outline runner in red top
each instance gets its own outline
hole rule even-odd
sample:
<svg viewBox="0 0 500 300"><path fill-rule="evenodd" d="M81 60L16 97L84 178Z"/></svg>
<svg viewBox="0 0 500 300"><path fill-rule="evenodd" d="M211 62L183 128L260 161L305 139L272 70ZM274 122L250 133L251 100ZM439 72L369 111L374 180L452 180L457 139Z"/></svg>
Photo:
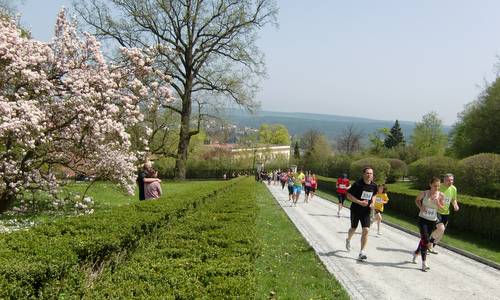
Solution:
<svg viewBox="0 0 500 300"><path fill-rule="evenodd" d="M343 173L338 179L336 184L337 190L337 195L339 200L338 207L338 211L337 216L340 217L340 212L343 206L344 200L345 202L347 190L351 187L349 180L347 177L347 174Z"/></svg>
<svg viewBox="0 0 500 300"><path fill-rule="evenodd" d="M314 196L318 186L317 181L316 175L313 172L311 182L311 189L312 187L310 199L312 199Z"/></svg>

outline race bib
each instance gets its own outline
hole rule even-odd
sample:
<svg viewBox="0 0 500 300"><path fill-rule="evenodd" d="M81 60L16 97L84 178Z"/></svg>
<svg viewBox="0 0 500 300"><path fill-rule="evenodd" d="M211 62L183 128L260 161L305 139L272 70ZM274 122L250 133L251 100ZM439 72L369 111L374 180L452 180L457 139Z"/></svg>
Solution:
<svg viewBox="0 0 500 300"><path fill-rule="evenodd" d="M432 208L425 208L425 211L423 213L424 218L435 220L437 216L437 212L436 209Z"/></svg>
<svg viewBox="0 0 500 300"><path fill-rule="evenodd" d="M376 197L376 203L383 203L383 199L379 197Z"/></svg>
<svg viewBox="0 0 500 300"><path fill-rule="evenodd" d="M361 197L361 199L370 201L372 199L373 193L374 192L364 191L363 190Z"/></svg>
<svg viewBox="0 0 500 300"><path fill-rule="evenodd" d="M344 184L340 184L339 187L341 189L346 189L346 185Z"/></svg>
<svg viewBox="0 0 500 300"><path fill-rule="evenodd" d="M449 206L451 202L451 198L447 197L445 197L445 205L448 206Z"/></svg>

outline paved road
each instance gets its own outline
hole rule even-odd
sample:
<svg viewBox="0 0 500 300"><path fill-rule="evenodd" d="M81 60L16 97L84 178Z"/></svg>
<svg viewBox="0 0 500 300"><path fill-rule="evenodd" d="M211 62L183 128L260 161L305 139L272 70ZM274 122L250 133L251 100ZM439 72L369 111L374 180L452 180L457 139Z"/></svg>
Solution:
<svg viewBox="0 0 500 300"><path fill-rule="evenodd" d="M271 185L269 189L289 217L316 252L326 267L346 289L352 299L467 299L500 299L500 271L443 248L437 247L439 254L428 254L427 262L431 269L427 273L420 270L421 262L419 257L418 264L411 263L412 253L418 243L418 238L399 230L382 224L383 235L377 235L375 226L370 232L366 252L369 260L360 263L357 259L360 246L360 226L352 239L350 253L345 248L345 241L350 224L349 217L349 210L343 209L341 216L337 217L337 205L317 196L308 203L304 203L302 195L295 207L288 200L287 190L281 190L281 186Z"/></svg>

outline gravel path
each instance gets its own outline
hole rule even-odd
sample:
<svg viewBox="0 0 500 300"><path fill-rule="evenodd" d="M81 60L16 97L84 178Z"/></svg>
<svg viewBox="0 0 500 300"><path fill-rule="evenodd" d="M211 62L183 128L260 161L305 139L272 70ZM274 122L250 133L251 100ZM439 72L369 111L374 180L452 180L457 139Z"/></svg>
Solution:
<svg viewBox="0 0 500 300"><path fill-rule="evenodd" d="M292 206L288 198L288 191L279 185L266 185L278 202L301 233L313 248L326 267L341 283L353 299L496 299L500 299L500 271L443 248L437 247L438 254L428 254L427 262L431 269L427 272L420 271L421 261L419 256L417 265L412 263L412 251L417 247L418 239L410 234L382 224L382 235L377 235L375 224L370 231L366 252L368 259L364 262L358 261L361 228L359 227L352 239L350 253L345 249L345 241L350 224L349 217L350 210L344 208L337 218L337 205L316 196L308 203L304 203L302 194L296 206Z"/></svg>

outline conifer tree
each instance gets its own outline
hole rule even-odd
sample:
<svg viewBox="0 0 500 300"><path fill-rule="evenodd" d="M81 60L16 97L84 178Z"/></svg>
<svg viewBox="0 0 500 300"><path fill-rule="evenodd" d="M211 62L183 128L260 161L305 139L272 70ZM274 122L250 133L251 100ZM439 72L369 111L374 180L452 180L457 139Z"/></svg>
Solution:
<svg viewBox="0 0 500 300"><path fill-rule="evenodd" d="M384 141L384 146L387 148L391 148L395 147L399 145L404 145L405 143L404 136L403 134L398 120L396 120L394 125L393 126L390 130L390 134L387 135Z"/></svg>

